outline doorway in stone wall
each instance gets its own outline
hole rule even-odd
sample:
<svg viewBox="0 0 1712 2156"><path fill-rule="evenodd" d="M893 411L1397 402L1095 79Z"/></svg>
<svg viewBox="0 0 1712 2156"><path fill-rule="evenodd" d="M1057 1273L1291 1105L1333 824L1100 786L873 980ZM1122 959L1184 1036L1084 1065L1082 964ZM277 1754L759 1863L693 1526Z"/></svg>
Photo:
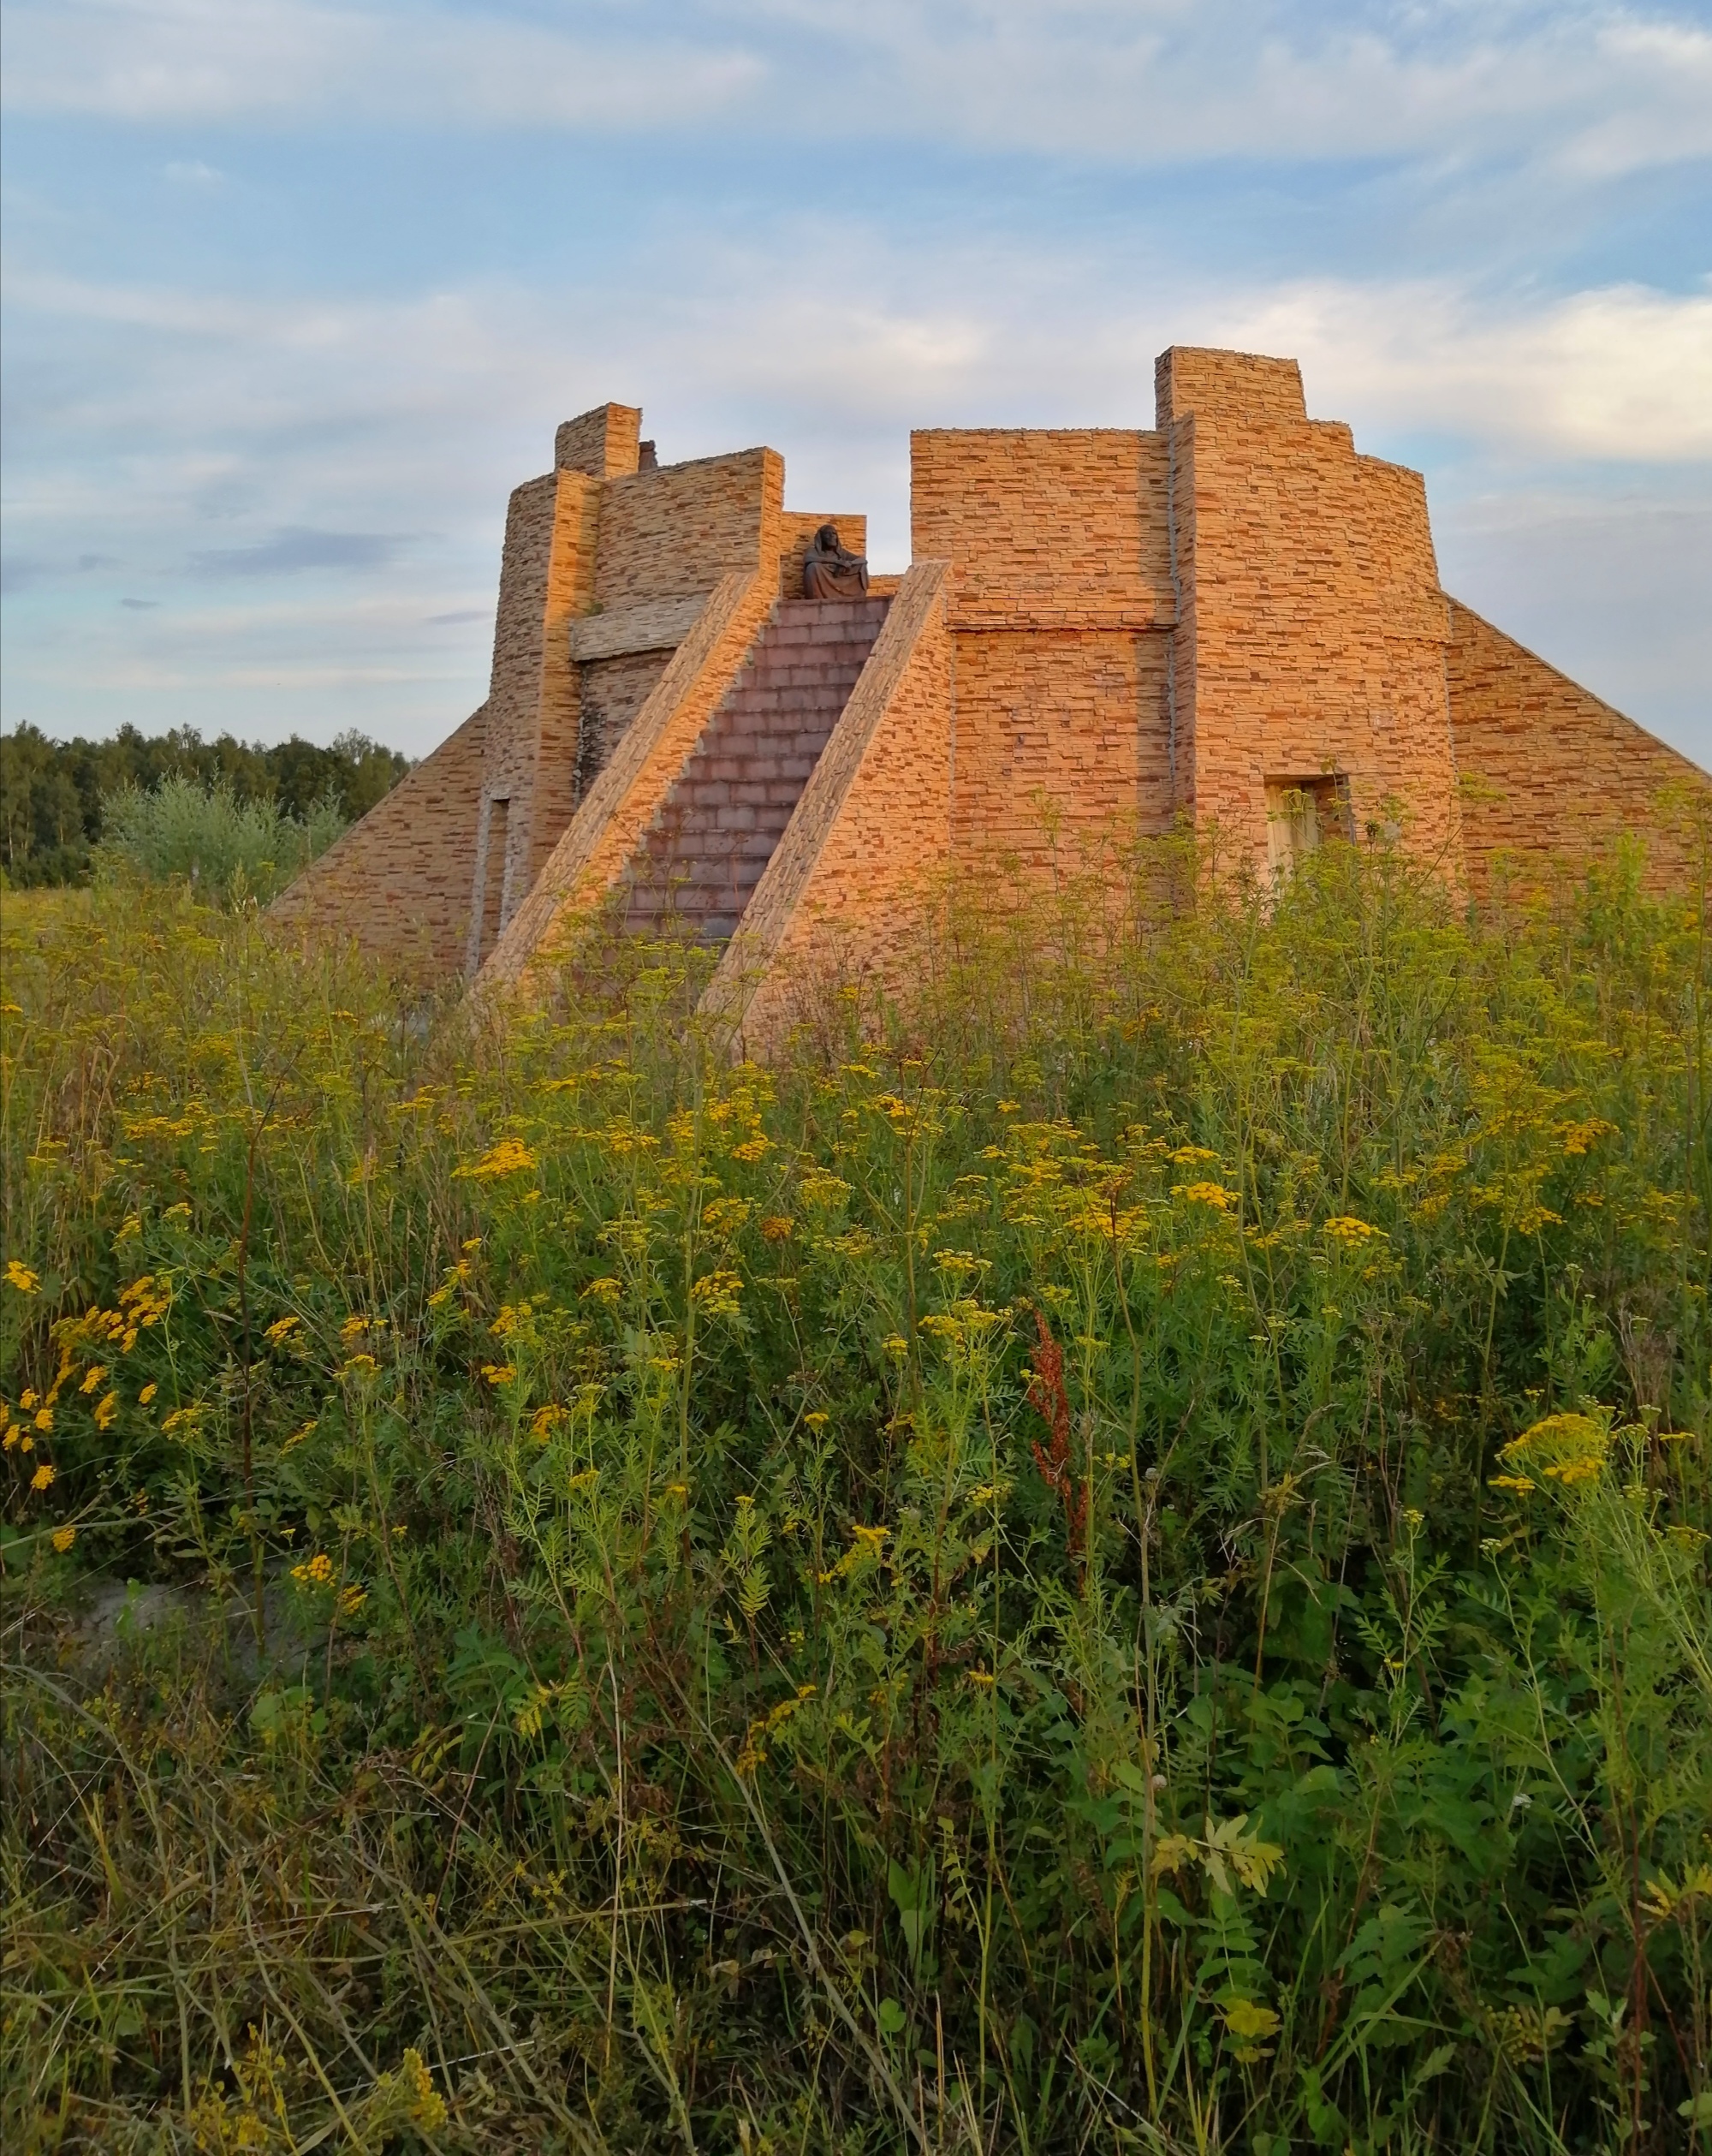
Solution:
<svg viewBox="0 0 1712 2156"><path fill-rule="evenodd" d="M1268 778L1265 787L1269 865L1275 881L1287 879L1299 861L1331 840L1352 838L1354 833L1346 777L1322 773L1312 777Z"/></svg>

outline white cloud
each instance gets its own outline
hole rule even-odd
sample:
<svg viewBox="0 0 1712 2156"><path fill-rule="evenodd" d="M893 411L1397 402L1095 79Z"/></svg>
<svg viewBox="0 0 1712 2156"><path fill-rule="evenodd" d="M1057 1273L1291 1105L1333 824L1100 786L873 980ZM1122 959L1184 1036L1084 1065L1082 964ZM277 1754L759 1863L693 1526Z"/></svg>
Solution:
<svg viewBox="0 0 1712 2156"><path fill-rule="evenodd" d="M1323 415L1369 420L1395 432L1425 428L1480 439L1507 451L1661 464L1712 456L1712 289L1679 296L1629 284L1495 306L1448 282L1375 285L1317 279L1222 312L1215 341L1301 358L1313 409Z"/></svg>
<svg viewBox="0 0 1712 2156"><path fill-rule="evenodd" d="M651 1L623 8L580 7L566 28L495 5L334 5L331 0L13 0L6 13L3 98L12 109L159 122L262 116L318 123L334 112L461 128L518 126L649 135L690 124L800 141L885 138L1147 164L1222 158L1543 157L1598 176L1712 153L1712 33L1691 14L1582 3L1414 9L1295 0L1109 0L1042 7L1037 0L871 0L852 11L805 0Z"/></svg>
<svg viewBox="0 0 1712 2156"><path fill-rule="evenodd" d="M352 8L298 0L21 0L7 12L3 100L14 110L89 115L135 122L218 121L250 114L319 122L330 108L358 110L372 119L431 120L455 125L552 124L615 129L668 127L725 104L758 78L760 64L740 48L703 48L669 35L600 44L492 13L484 17L440 8Z"/></svg>

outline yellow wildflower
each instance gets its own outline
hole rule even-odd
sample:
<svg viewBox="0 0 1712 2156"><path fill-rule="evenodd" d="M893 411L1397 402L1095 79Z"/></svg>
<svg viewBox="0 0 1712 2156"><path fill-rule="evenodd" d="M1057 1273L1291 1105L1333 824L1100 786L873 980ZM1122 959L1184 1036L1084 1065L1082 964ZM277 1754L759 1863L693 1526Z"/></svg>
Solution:
<svg viewBox="0 0 1712 2156"><path fill-rule="evenodd" d="M39 1292L40 1276L15 1258L7 1261L3 1276L8 1283L19 1292L28 1295Z"/></svg>
<svg viewBox="0 0 1712 2156"><path fill-rule="evenodd" d="M110 1391L97 1406L94 1411L94 1420L98 1429L104 1432L109 1429L118 1414L120 1403L116 1391Z"/></svg>
<svg viewBox="0 0 1712 2156"><path fill-rule="evenodd" d="M302 1587L324 1587L331 1584L336 1571L331 1558L324 1552L317 1552L308 1559L292 1568L290 1577Z"/></svg>
<svg viewBox="0 0 1712 2156"><path fill-rule="evenodd" d="M291 1313L278 1319L266 1328L265 1337L269 1342L276 1344L285 1340L293 1330L301 1322L296 1314Z"/></svg>
<svg viewBox="0 0 1712 2156"><path fill-rule="evenodd" d="M1328 1218L1323 1224L1323 1233L1329 1237L1345 1245L1358 1245L1383 1234L1382 1230L1357 1218L1349 1216L1337 1216Z"/></svg>
<svg viewBox="0 0 1712 2156"><path fill-rule="evenodd" d="M77 1530L74 1524L66 1524L54 1530L50 1538L51 1546L57 1554L65 1554L74 1544Z"/></svg>
<svg viewBox="0 0 1712 2156"><path fill-rule="evenodd" d="M1607 1431L1590 1416L1577 1413L1561 1413L1547 1417L1531 1426L1501 1450L1500 1457L1513 1467L1525 1468L1569 1487L1596 1478L1605 1465L1610 1443Z"/></svg>
<svg viewBox="0 0 1712 2156"><path fill-rule="evenodd" d="M152 1381L143 1387L139 1396L140 1405L147 1406L154 1400L158 1389L156 1382Z"/></svg>
<svg viewBox="0 0 1712 2156"><path fill-rule="evenodd" d="M38 1410L33 1419L34 1426L39 1432L48 1432L52 1430L54 1422L54 1410L51 1406L45 1406Z"/></svg>
<svg viewBox="0 0 1712 2156"><path fill-rule="evenodd" d="M56 1478L56 1470L51 1463L42 1462L37 1468L32 1479L31 1488L37 1492L43 1492L51 1487Z"/></svg>
<svg viewBox="0 0 1712 2156"><path fill-rule="evenodd" d="M730 1317L737 1315L740 1308L740 1297L742 1283L740 1274L722 1267L696 1281L692 1288L692 1296L696 1306L710 1317Z"/></svg>
<svg viewBox="0 0 1712 2156"><path fill-rule="evenodd" d="M454 1172L457 1177L490 1181L526 1170L532 1170L538 1164L535 1153L518 1138L508 1137L500 1141L476 1162L459 1168Z"/></svg>
<svg viewBox="0 0 1712 2156"><path fill-rule="evenodd" d="M90 1367L79 1389L81 1393L86 1395L95 1391L107 1374L107 1366L96 1364Z"/></svg>
<svg viewBox="0 0 1712 2156"><path fill-rule="evenodd" d="M1183 1198L1187 1203L1202 1205L1222 1212L1228 1212L1234 1201L1234 1194L1216 1182L1198 1182L1186 1185L1173 1186L1172 1196Z"/></svg>

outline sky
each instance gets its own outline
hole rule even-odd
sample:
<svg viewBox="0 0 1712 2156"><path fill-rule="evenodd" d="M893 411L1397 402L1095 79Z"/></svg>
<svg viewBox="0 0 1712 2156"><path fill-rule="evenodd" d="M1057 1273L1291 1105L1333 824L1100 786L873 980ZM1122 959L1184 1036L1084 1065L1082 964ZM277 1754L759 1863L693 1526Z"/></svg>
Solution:
<svg viewBox="0 0 1712 2156"><path fill-rule="evenodd" d="M639 403L663 462L767 443L784 454L791 507L865 511L877 569L908 560L908 429L926 425L1151 426L1153 355L1174 342L1298 356L1312 415L1352 421L1359 448L1424 471L1445 587L1705 766L1712 767L1712 0L1631 7L1530 0L8 0L0 23L0 722L65 736L186 724L261 741L359 730L419 756L485 696L504 506L511 486L550 466L555 423L603 401Z"/></svg>

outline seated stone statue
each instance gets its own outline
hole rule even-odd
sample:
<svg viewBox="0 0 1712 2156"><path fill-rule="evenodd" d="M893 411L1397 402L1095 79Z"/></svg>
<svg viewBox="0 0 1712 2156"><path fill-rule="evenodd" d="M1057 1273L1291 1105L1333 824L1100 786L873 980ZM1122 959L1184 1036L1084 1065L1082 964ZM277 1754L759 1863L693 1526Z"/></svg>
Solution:
<svg viewBox="0 0 1712 2156"><path fill-rule="evenodd" d="M829 522L819 527L811 542L804 563L804 592L808 599L859 598L867 595L870 582L866 558L845 551L841 543L836 527Z"/></svg>

